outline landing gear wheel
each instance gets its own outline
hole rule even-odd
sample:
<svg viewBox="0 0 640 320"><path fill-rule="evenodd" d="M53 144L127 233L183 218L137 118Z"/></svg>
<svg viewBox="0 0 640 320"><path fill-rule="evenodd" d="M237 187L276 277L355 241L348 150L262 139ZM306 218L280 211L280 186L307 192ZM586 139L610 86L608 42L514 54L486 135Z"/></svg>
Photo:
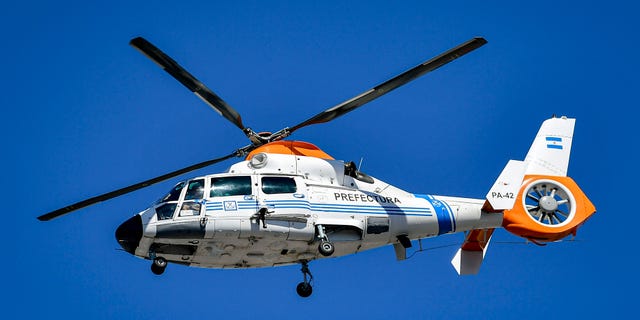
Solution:
<svg viewBox="0 0 640 320"><path fill-rule="evenodd" d="M312 293L312 288L311 281L314 279L308 267L308 261L302 260L300 262L302 266L301 270L303 274L303 282L301 282L297 285L296 290L299 296L304 298L309 297Z"/></svg>
<svg viewBox="0 0 640 320"><path fill-rule="evenodd" d="M159 275L163 274L166 268L167 264L167 260L161 257L156 257L158 258L155 258L151 266L151 270L154 274Z"/></svg>
<svg viewBox="0 0 640 320"><path fill-rule="evenodd" d="M157 264L152 264L151 267L151 271L156 275L160 275L164 273L165 269L166 268L161 268L156 265Z"/></svg>
<svg viewBox="0 0 640 320"><path fill-rule="evenodd" d="M296 290L299 296L304 298L309 297L312 293L312 287L309 283L303 282L301 282L297 285Z"/></svg>
<svg viewBox="0 0 640 320"><path fill-rule="evenodd" d="M324 256L330 256L334 253L335 249L334 245L331 242L327 241L322 241L319 246L318 249L320 253Z"/></svg>

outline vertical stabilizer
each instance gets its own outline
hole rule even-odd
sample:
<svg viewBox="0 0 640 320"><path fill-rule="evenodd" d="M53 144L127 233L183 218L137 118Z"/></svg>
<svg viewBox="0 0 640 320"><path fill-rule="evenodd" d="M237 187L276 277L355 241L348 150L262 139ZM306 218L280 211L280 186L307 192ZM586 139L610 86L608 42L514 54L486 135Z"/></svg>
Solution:
<svg viewBox="0 0 640 320"><path fill-rule="evenodd" d="M564 117L552 118L544 121L525 159L525 163L527 167L526 173L528 175L567 176L567 172L569 161L575 121L575 119Z"/></svg>

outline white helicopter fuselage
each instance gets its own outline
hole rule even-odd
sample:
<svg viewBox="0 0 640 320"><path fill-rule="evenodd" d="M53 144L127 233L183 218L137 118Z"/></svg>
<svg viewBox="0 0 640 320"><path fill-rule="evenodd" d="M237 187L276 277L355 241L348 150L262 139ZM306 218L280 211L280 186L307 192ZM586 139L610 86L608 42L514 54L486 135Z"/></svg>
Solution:
<svg viewBox="0 0 640 320"><path fill-rule="evenodd" d="M179 184L171 193L140 214L143 226L143 234L134 255L151 260L159 255L170 262L208 268L239 268L268 267L298 263L326 257L317 248L325 239L336 246L330 257L342 256L390 244L405 244L411 240L476 229L496 228L501 226L503 214L482 212L485 200L412 194L361 173L349 174L343 161L308 156L272 153L256 153L251 159L236 163L225 173L194 178Z"/></svg>

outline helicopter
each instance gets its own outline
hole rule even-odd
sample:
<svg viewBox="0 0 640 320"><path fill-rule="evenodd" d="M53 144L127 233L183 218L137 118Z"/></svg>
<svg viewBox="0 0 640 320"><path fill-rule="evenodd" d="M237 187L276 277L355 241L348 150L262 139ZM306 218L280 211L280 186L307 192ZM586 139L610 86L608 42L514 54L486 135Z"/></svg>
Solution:
<svg viewBox="0 0 640 320"><path fill-rule="evenodd" d="M408 192L360 171L353 161L337 160L312 143L285 139L301 128L331 121L409 82L483 46L487 41L480 37L473 38L410 69L360 94L293 126L274 132L257 132L244 125L238 112L170 57L144 38L135 37L130 44L158 65L246 135L250 143L226 155L202 162L129 186L81 201L39 216L38 220L47 221L81 209L232 158L244 158L224 172L190 178L179 182L167 193L149 207L126 220L115 230L115 238L123 250L137 257L151 261L151 271L157 275L163 274L169 263L194 267L227 269L272 267L301 264L302 280L295 288L300 297L309 297L313 290L309 262L319 259L344 256L388 245L392 246L397 260L405 260L412 241L447 234L464 233L464 241L450 262L459 275L478 274L494 230L500 228L534 243L543 245L576 234L578 228L596 211L595 207L567 172L576 119L555 116L543 122L524 160L509 160L483 199L421 194Z"/></svg>

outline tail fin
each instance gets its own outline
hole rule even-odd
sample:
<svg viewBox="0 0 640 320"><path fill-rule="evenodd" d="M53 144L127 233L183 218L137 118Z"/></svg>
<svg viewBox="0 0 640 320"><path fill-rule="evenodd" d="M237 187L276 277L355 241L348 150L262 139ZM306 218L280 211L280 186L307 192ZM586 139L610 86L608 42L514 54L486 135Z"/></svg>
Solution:
<svg viewBox="0 0 640 320"><path fill-rule="evenodd" d="M564 116L560 118L552 118L543 122L528 152L524 161L510 160L486 196L485 211L501 211L513 208L518 190L525 176L533 175L566 177L567 173L575 123L575 119L570 119Z"/></svg>
<svg viewBox="0 0 640 320"><path fill-rule="evenodd" d="M533 241L542 242L555 241L561 239L570 234L575 234L578 227L595 212L595 207L575 182L567 176L567 172L575 123L575 119L564 117L554 118L544 121L525 159L525 176L513 208L504 212L503 227L510 232Z"/></svg>
<svg viewBox="0 0 640 320"><path fill-rule="evenodd" d="M533 143L525 159L526 169L525 175L567 176L567 172L569 161L575 123L575 119L571 119L564 116L560 118L552 118L543 122Z"/></svg>

